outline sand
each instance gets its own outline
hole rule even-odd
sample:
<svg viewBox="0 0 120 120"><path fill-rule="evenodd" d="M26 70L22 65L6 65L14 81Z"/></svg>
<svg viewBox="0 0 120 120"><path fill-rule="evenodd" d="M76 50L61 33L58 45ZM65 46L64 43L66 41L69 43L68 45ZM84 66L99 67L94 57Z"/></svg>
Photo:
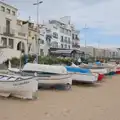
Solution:
<svg viewBox="0 0 120 120"><path fill-rule="evenodd" d="M72 87L72 90L68 91L64 91L46 90L41 90L38 92L38 96L39 96L38 100L30 101L26 101L17 99L9 98L1 98L0 96L0 120L120 120L120 76L115 76L112 78L108 78L104 80L105 81L94 86L85 86L81 85L75 86Z"/></svg>

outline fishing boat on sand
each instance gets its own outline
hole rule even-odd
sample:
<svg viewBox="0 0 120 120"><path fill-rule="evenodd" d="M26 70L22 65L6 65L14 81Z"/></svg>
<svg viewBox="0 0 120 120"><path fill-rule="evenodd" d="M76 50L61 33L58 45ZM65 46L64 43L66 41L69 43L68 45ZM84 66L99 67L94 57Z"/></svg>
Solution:
<svg viewBox="0 0 120 120"><path fill-rule="evenodd" d="M2 96L7 97L12 96L25 99L34 99L35 96L34 96L36 93L38 89L38 83L35 79L35 77L25 76L27 77L20 76L16 76L4 74L0 74L0 96Z"/></svg>
<svg viewBox="0 0 120 120"><path fill-rule="evenodd" d="M70 75L71 73L72 80L75 81L85 83L96 83L98 79L98 74L92 73L91 74L90 70L86 69L82 69L78 67L66 66L66 68L69 73Z"/></svg>
<svg viewBox="0 0 120 120"><path fill-rule="evenodd" d="M85 69L88 71L88 73L92 73L97 76L98 76L98 81L100 81L104 78L104 74L94 71L89 71L91 70L85 68L89 68L88 67L88 65L83 63L82 64L82 68L79 67L81 66L78 66L73 63L72 64L71 66L74 67L82 69L80 70L84 69L85 71ZM83 66L84 66L84 67L83 68ZM81 70L81 72L82 72L82 71Z"/></svg>
<svg viewBox="0 0 120 120"><path fill-rule="evenodd" d="M106 75L105 74L109 73L109 69L102 66L98 66L95 64L87 65L89 64L82 64L78 67L89 69L92 73L97 73L102 74Z"/></svg>
<svg viewBox="0 0 120 120"><path fill-rule="evenodd" d="M9 68L10 72L14 72L15 74L19 74L19 73L23 76L27 76L25 75L30 76L28 75L33 76L37 76L37 79L36 79L38 82L39 87L46 86L51 86L62 85L66 88L65 89L69 90L71 88L72 82L71 75L69 75L65 67L63 66L47 65L41 64L31 63L27 63L23 68L21 71L21 72L16 69L15 70L11 68Z"/></svg>

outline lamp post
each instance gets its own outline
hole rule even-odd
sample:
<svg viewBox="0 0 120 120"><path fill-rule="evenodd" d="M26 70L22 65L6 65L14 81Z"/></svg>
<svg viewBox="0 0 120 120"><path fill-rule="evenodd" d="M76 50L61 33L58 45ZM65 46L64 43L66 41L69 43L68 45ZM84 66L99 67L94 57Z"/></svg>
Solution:
<svg viewBox="0 0 120 120"><path fill-rule="evenodd" d="M86 36L86 30L88 29L86 23L84 28L83 28L85 31L84 37L85 41L85 58L86 60L86 55L87 53L86 51L87 47L86 49L87 45L86 41L87 43Z"/></svg>
<svg viewBox="0 0 120 120"><path fill-rule="evenodd" d="M36 58L37 64L39 61L38 62L39 52L39 44L38 40L39 34L39 5L43 3L43 1L36 0L38 1L32 5L36 5L37 7L37 33L36 42L37 46L36 44L37 52L37 53L36 56L37 54Z"/></svg>

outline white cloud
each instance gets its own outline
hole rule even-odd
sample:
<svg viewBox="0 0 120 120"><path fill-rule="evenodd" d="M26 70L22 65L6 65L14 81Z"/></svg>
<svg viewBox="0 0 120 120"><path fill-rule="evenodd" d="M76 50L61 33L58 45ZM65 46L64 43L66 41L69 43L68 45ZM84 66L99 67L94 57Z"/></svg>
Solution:
<svg viewBox="0 0 120 120"><path fill-rule="evenodd" d="M40 11L39 9L40 15L40 19L41 21L45 20L46 21L50 19L57 19L63 16L71 16L73 23L75 23L78 28L83 28L86 23L88 26L89 27L97 27L104 30L105 34L120 34L120 15L119 13L120 9L119 4L120 6L120 0L43 0L44 2L44 3L40 5ZM31 4L34 3L34 0L6 0L6 1L15 5L20 9L21 14L22 18L24 17L28 18L29 15L31 15L35 21L36 19L36 7Z"/></svg>

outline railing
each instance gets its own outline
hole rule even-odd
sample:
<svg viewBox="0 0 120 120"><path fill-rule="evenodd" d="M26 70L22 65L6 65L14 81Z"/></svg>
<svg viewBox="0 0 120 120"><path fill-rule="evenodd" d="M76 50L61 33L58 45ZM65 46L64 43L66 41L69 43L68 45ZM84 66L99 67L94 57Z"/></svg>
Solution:
<svg viewBox="0 0 120 120"><path fill-rule="evenodd" d="M80 41L78 40L80 40L77 36L76 38L71 38L74 40Z"/></svg>
<svg viewBox="0 0 120 120"><path fill-rule="evenodd" d="M72 47L75 48L80 48L80 45L76 44L72 44Z"/></svg>

